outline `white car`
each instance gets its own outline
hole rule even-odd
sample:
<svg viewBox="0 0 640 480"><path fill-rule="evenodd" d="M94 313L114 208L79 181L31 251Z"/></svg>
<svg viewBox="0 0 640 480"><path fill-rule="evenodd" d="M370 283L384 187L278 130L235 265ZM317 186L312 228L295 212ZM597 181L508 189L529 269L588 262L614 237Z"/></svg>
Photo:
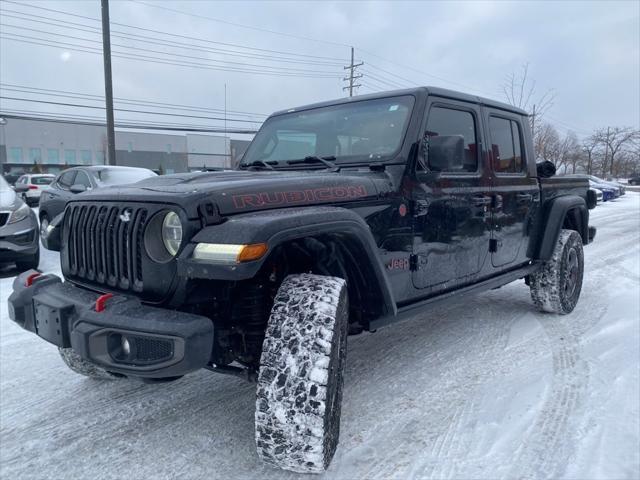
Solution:
<svg viewBox="0 0 640 480"><path fill-rule="evenodd" d="M23 200L26 203L30 206L37 205L39 202L42 190L48 187L53 181L56 175L48 174L24 174L15 182L15 191Z"/></svg>
<svg viewBox="0 0 640 480"><path fill-rule="evenodd" d="M596 195L597 203L598 204L602 203L604 200L604 198L603 191L597 188L590 186L590 190L594 191L595 195Z"/></svg>

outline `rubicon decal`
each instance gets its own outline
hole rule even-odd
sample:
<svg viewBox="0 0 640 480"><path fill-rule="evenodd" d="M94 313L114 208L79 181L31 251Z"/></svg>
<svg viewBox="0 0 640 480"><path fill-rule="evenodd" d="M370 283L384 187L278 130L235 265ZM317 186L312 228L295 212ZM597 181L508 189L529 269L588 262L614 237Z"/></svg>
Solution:
<svg viewBox="0 0 640 480"><path fill-rule="evenodd" d="M357 198L366 197L367 191L365 185L359 185L355 186L347 186L325 187L312 189L285 191L254 193L235 195L232 197L235 208L240 209L252 207L275 206L280 205L301 204L317 202L332 202Z"/></svg>

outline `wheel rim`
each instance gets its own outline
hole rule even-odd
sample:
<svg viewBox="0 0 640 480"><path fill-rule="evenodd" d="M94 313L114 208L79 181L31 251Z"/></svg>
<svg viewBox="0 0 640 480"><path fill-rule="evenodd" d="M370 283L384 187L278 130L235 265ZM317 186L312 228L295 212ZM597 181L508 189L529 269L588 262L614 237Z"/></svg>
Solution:
<svg viewBox="0 0 640 480"><path fill-rule="evenodd" d="M48 232L47 231L47 230L49 223L47 218L45 217L46 218L42 218L40 224L40 231L41 237L46 238Z"/></svg>
<svg viewBox="0 0 640 480"><path fill-rule="evenodd" d="M575 249L571 248L568 254L567 263L565 271L564 286L564 292L567 297L571 297L575 292L577 287L578 281L579 266L577 253Z"/></svg>

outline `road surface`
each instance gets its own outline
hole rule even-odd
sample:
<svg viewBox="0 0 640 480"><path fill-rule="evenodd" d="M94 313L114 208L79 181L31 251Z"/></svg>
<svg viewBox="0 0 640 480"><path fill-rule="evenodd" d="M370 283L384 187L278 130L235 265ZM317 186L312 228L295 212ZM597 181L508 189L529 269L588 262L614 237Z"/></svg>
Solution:
<svg viewBox="0 0 640 480"><path fill-rule="evenodd" d="M640 395L640 193L628 193L624 198L599 206L592 214L592 224L599 228L595 243L586 248L585 282L580 302L572 314L562 317L535 312L523 281L462 301L453 301L378 332L350 338L339 449L325 478L357 479L530 478L619 479L640 477L639 411ZM99 382L76 375L65 367L53 346L20 329L8 319L6 303L13 275L5 269L0 284L0 478L30 479L152 478L157 479L298 478L261 464L254 451L253 420L255 387L236 378L200 371L169 384L149 385L134 381ZM60 273L57 253L43 250L41 270Z"/></svg>

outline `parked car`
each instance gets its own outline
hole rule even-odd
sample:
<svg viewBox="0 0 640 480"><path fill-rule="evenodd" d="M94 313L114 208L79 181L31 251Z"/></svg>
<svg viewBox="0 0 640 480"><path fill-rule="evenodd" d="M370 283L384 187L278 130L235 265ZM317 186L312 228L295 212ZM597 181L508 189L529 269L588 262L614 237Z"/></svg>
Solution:
<svg viewBox="0 0 640 480"><path fill-rule="evenodd" d="M598 204L604 201L604 194L602 190L591 186L588 188L592 191L596 198Z"/></svg>
<svg viewBox="0 0 640 480"><path fill-rule="evenodd" d="M153 381L169 381L203 368L257 382L253 436L259 456L267 463L298 472L322 472L328 467L338 445L348 335L377 329L421 312L434 302L455 299L524 279L536 308L549 313L569 314L579 302L584 270L583 245L591 243L597 231L589 225L589 211L596 203L586 180L538 175L528 113L507 104L439 88L425 87L332 101L276 112L264 122L236 171L171 174L119 188L97 189L71 198L62 218L53 222L49 246L59 252L63 277L29 271L16 279L9 301L12 321L58 347L62 359L72 371L95 378L116 379L126 376ZM25 365L21 375L36 374Z"/></svg>
<svg viewBox="0 0 640 480"><path fill-rule="evenodd" d="M65 170L58 175L47 189L42 192L40 200L39 216L41 234L43 238L47 236L49 223L57 216L63 212L67 202L77 194L105 187L129 184L157 175L152 171L144 168L114 166L90 166L86 167L75 167Z"/></svg>
<svg viewBox="0 0 640 480"><path fill-rule="evenodd" d="M3 174L4 177L6 182L12 187L14 187L16 182L21 176L25 174L24 172L14 172L12 173L7 173Z"/></svg>
<svg viewBox="0 0 640 480"><path fill-rule="evenodd" d="M0 263L15 263L20 272L37 268L39 264L38 220L34 212L13 190L4 177L0 176Z"/></svg>
<svg viewBox="0 0 640 480"><path fill-rule="evenodd" d="M620 189L612 185L608 182L602 180L597 177L585 174L570 174L568 175L564 175L564 177L571 178L576 178L588 180L590 188L601 190L603 194L603 201L609 201L620 196Z"/></svg>
<svg viewBox="0 0 640 480"><path fill-rule="evenodd" d="M590 174L589 179L602 185L608 186L614 190L616 199L620 196L625 194L625 187L621 184L617 182L613 181L605 180L595 176L591 175Z"/></svg>
<svg viewBox="0 0 640 480"><path fill-rule="evenodd" d="M18 178L14 186L14 190L21 196L22 200L30 206L38 205L42 191L52 183L56 176L52 174L25 174Z"/></svg>
<svg viewBox="0 0 640 480"><path fill-rule="evenodd" d="M634 175L628 179L628 184L631 185L640 185L640 175Z"/></svg>

